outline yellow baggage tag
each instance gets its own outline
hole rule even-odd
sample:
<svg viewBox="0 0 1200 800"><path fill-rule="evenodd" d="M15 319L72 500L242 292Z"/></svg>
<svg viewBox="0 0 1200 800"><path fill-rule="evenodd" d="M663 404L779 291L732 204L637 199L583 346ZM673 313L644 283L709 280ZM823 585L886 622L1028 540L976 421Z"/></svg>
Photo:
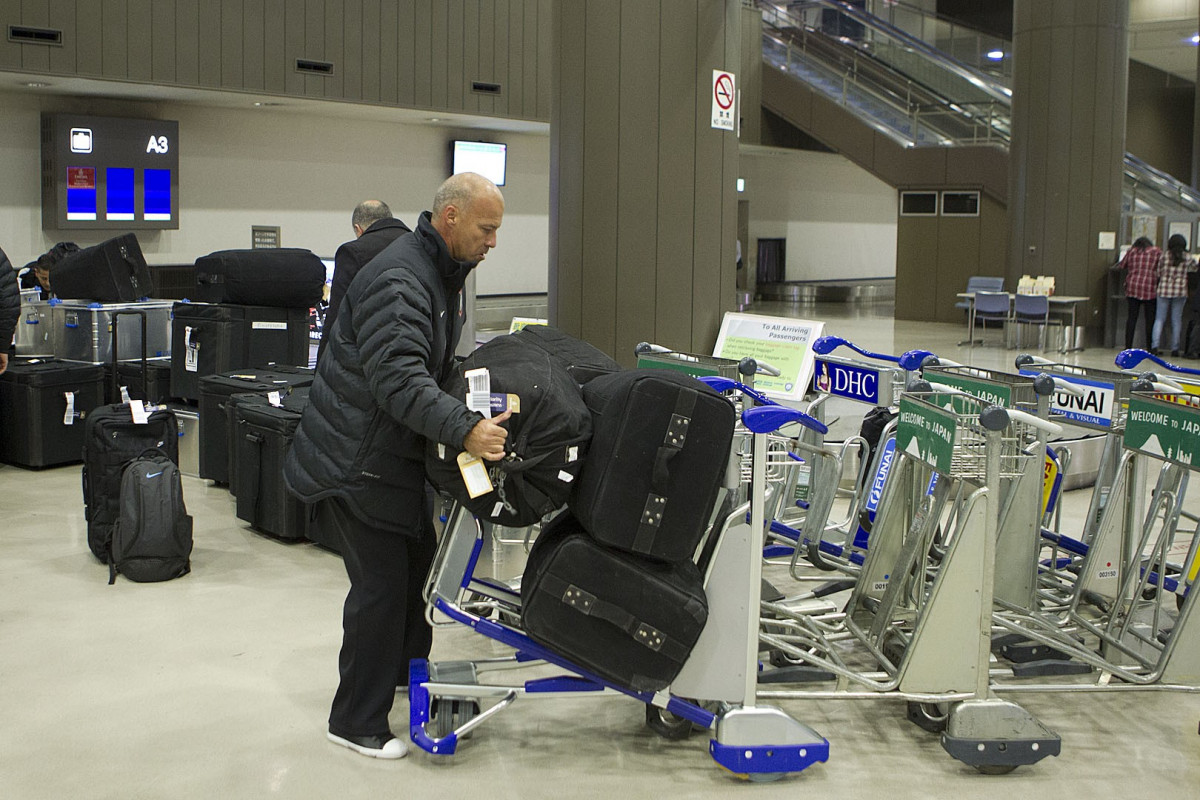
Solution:
<svg viewBox="0 0 1200 800"><path fill-rule="evenodd" d="M457 463L469 496L472 499L492 491L493 487L482 459L472 455L468 452L464 451L457 456Z"/></svg>

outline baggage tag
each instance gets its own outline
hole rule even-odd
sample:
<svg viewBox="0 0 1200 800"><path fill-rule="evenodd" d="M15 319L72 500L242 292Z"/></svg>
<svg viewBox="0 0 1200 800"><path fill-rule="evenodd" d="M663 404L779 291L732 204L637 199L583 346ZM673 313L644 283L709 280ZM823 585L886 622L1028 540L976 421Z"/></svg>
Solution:
<svg viewBox="0 0 1200 800"><path fill-rule="evenodd" d="M493 487L483 462L479 457L473 456L468 452L464 451L457 456L457 463L469 496L472 499L492 491Z"/></svg>
<svg viewBox="0 0 1200 800"><path fill-rule="evenodd" d="M73 425L75 416L74 403L75 392L66 391L64 394L66 401L66 406L63 421L63 425Z"/></svg>
<svg viewBox="0 0 1200 800"><path fill-rule="evenodd" d="M120 386L120 402L123 404L127 404L131 403L131 399L128 390L128 386Z"/></svg>
<svg viewBox="0 0 1200 800"><path fill-rule="evenodd" d="M466 404L470 410L480 413L486 418L492 418L490 383L490 373L486 367L465 371L464 376L468 383L468 392L465 399Z"/></svg>
<svg viewBox="0 0 1200 800"><path fill-rule="evenodd" d="M268 401L271 406L278 407L282 407L280 392L277 390L267 393Z"/></svg>
<svg viewBox="0 0 1200 800"><path fill-rule="evenodd" d="M189 326L185 326L185 362L184 367L187 372L198 372L198 358L199 342L191 342L192 328Z"/></svg>
<svg viewBox="0 0 1200 800"><path fill-rule="evenodd" d="M129 404L131 409L132 419L135 424L143 425L148 424L149 416L148 412L141 400L131 400Z"/></svg>

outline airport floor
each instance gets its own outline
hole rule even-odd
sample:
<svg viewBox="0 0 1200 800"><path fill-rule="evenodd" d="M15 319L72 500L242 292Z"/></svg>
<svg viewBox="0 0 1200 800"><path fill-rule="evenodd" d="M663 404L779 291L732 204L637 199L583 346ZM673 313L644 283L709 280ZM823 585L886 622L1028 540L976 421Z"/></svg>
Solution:
<svg viewBox="0 0 1200 800"><path fill-rule="evenodd" d="M707 754L707 735L666 742L644 727L644 706L618 695L584 700L522 699L480 726L453 757L432 757L415 748L401 761L375 761L335 746L325 739L327 712L336 684L341 608L348 581L339 557L312 544L286 544L260 535L236 518L229 492L200 479L184 478L186 503L196 522L193 572L163 584L107 583L107 571L87 550L78 465L36 472L0 465L0 798L378 798L385 797L592 798L707 797L962 798L1194 796L1200 781L1200 695L1164 691L1010 695L1062 738L1062 754L1002 776L983 775L947 756L936 738L904 720L905 703L897 700L786 700L778 705L830 741L829 761L772 783L746 784L718 768ZM1015 351L999 347L958 347L965 326L894 321L890 304L860 307L770 304L751 311L826 321L826 332L843 335L869 349L896 352L920 346L964 363L1009 370ZM505 649L457 626L435 631L434 660L499 656ZM524 558L521 545L498 545L485 557L500 576L518 575ZM1091 349L1065 357L1072 362L1111 368L1115 350ZM408 728L408 698L398 694L391 718L393 732L404 737ZM1084 489L1066 498L1068 524L1084 515Z"/></svg>

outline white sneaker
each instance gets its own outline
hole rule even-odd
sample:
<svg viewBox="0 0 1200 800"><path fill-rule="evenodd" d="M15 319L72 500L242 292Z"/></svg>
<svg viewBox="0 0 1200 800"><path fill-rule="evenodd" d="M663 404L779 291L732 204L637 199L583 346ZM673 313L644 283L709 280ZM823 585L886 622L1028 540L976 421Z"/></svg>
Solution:
<svg viewBox="0 0 1200 800"><path fill-rule="evenodd" d="M407 755L408 749L407 745L397 737L386 738L378 736L358 737L343 737L328 731L327 737L331 742L347 748L365 756L382 759L400 759Z"/></svg>

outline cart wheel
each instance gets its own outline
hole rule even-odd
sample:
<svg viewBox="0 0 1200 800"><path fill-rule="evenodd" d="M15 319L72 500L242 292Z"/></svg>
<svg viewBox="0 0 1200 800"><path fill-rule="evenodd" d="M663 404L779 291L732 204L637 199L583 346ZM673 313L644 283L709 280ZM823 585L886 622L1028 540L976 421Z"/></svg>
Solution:
<svg viewBox="0 0 1200 800"><path fill-rule="evenodd" d="M980 773L986 775L1002 775L1010 773L1016 769L1017 765L990 764L975 765L976 770Z"/></svg>
<svg viewBox="0 0 1200 800"><path fill-rule="evenodd" d="M659 736L665 739L674 741L687 739L692 734L692 722L669 711L647 704L646 709L646 725Z"/></svg>
<svg viewBox="0 0 1200 800"><path fill-rule="evenodd" d="M443 738L480 713L480 707L478 702L474 700L467 700L440 698L433 698L430 705L430 720L428 724L428 734L437 739Z"/></svg>
<svg viewBox="0 0 1200 800"><path fill-rule="evenodd" d="M931 703L912 701L907 703L907 719L925 731L936 734L945 731L949 715L950 705L946 703Z"/></svg>

